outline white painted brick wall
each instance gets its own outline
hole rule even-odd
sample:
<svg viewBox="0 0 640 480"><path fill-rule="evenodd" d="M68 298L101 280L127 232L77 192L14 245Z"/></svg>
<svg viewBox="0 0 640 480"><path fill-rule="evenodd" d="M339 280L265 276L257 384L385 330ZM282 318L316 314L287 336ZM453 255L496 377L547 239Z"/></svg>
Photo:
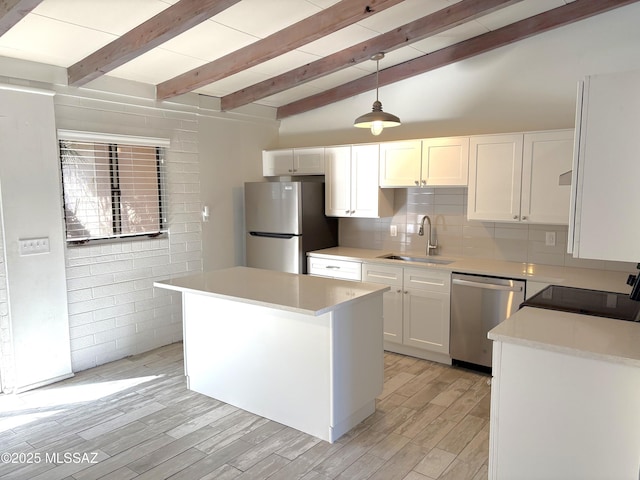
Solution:
<svg viewBox="0 0 640 480"><path fill-rule="evenodd" d="M170 138L172 144L165 154L167 207L169 230L168 238L132 240L109 244L67 247L67 274L72 364L74 372L181 340L182 336L180 295L153 288L153 282L202 270L201 209L198 144L198 120L195 113L159 108L155 105L135 105L106 101L103 94L99 100L86 97L79 99L69 92L56 96L56 121L59 128Z"/></svg>

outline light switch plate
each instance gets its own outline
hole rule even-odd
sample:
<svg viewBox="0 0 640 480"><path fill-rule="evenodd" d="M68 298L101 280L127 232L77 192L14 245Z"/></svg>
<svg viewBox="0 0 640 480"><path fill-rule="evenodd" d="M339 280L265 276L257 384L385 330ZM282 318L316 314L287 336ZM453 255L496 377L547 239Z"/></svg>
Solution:
<svg viewBox="0 0 640 480"><path fill-rule="evenodd" d="M556 244L556 232L546 232L545 241L545 245L548 246L555 246Z"/></svg>
<svg viewBox="0 0 640 480"><path fill-rule="evenodd" d="M18 240L19 244L19 254L22 256L38 254L49 253L50 249L49 244L49 237L39 237L41 238L20 239Z"/></svg>
<svg viewBox="0 0 640 480"><path fill-rule="evenodd" d="M392 237L396 237L397 235L397 225L392 225L394 224L390 225L390 236Z"/></svg>

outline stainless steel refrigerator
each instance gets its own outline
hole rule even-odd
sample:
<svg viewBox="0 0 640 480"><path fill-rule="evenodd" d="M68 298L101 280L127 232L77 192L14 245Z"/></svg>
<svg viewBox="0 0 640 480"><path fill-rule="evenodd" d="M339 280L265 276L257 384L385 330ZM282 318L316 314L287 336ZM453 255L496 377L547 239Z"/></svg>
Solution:
<svg viewBox="0 0 640 480"><path fill-rule="evenodd" d="M251 267L295 273L307 273L306 252L338 245L338 219L324 216L324 183L318 182L246 182L245 190L246 264Z"/></svg>

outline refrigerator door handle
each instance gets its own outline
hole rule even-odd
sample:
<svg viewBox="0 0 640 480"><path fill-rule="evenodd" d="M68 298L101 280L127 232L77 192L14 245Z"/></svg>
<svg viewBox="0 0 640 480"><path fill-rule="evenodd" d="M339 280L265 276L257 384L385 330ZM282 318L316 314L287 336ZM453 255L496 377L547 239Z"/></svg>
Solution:
<svg viewBox="0 0 640 480"><path fill-rule="evenodd" d="M250 236L261 237L273 238L286 239L290 239L298 235L293 234L277 233L257 232L249 232Z"/></svg>

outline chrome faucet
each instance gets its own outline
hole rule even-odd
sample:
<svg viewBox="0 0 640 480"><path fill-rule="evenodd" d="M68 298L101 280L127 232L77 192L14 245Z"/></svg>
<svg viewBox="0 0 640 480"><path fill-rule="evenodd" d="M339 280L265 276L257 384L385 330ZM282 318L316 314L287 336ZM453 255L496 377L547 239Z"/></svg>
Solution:
<svg viewBox="0 0 640 480"><path fill-rule="evenodd" d="M430 217L428 215L424 215L421 220L421 224L418 233L419 236L424 236L424 227L425 219L428 223L428 230L426 250L426 254L427 256L431 255L431 250L435 250L437 247L437 241L433 244L431 244L432 232L432 226Z"/></svg>

